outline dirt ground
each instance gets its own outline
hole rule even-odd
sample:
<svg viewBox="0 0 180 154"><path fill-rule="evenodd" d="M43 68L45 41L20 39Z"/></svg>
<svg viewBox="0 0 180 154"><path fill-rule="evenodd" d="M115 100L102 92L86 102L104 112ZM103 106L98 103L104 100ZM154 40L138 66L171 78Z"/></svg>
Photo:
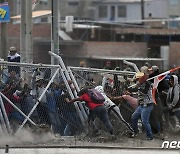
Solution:
<svg viewBox="0 0 180 154"><path fill-rule="evenodd" d="M105 134L101 134L97 136L92 137L86 136L88 135L83 134L79 136L67 137L59 136L55 136L50 133L47 132L43 134L38 134L34 135L29 132L24 130L15 136L5 136L1 137L0 142L0 147L5 147L5 145L9 145L11 147L20 147L39 146L43 147L52 146L93 146L114 147L133 148L138 147L138 148L142 147L153 148L161 148L161 146L164 140L173 141L179 141L180 139L180 132L176 133L177 134L170 133L166 133L165 135L165 139L163 140L160 138L154 137L154 139L150 141L145 140L145 133L140 133L137 137L133 138L129 138L126 133L117 135L115 139L110 136L111 135Z"/></svg>

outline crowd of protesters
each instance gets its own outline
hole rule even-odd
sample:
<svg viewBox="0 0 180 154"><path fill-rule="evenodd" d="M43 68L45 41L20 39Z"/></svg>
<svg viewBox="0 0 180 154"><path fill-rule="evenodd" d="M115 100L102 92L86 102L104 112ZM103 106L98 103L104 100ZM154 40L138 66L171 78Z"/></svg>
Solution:
<svg viewBox="0 0 180 154"><path fill-rule="evenodd" d="M139 73L136 73L135 78L124 77L123 80L119 79L117 73L112 76L105 75L102 80L102 84L100 90L105 98L105 102L100 104L92 101L87 92L87 89L78 93L78 98L71 99L66 87L64 81L53 82L45 93L45 94L39 101L39 98L43 93L50 79L50 75L48 78L46 75L42 76L39 75L40 69L34 69L30 83L22 84L22 80L20 77L20 67L8 67L8 72L9 76L3 85L1 85L1 93L4 95L26 115L28 115L36 104L38 104L30 117L36 124L49 126L54 134L58 136L72 136L82 132L84 128L78 114L74 104L73 103L77 101L85 101L90 112L89 116L96 115L92 119L98 117L104 124L109 133L114 136L114 131L108 114L111 110L116 113L130 131L130 137L134 137L138 135L139 131L138 123L140 118L145 131L147 140L153 140L155 133L163 133L165 129L164 123L169 124L169 116L176 116L180 124L180 103L179 99L180 89L179 85L180 71L174 72L161 81L156 92L156 106L153 101L152 94L152 90L154 79L148 80L149 79L160 74L160 70L158 66L150 66L147 62L141 68ZM26 118L19 112L3 97L3 101L7 115L14 133ZM131 122L126 122L122 115L118 107L118 103L124 100L133 108ZM19 60L20 56L16 52L16 48L11 48L9 57L9 61L13 61L13 58L18 58L16 62L20 62ZM110 62L107 62L104 69L112 69ZM132 88L128 88L131 82L135 83L137 85ZM123 71L132 71L133 69L128 66ZM29 127L33 127L30 121L26 125ZM68 81L69 86L73 84L71 81ZM115 71L121 70L116 66ZM99 90L99 87L95 89ZM165 119L162 119L164 115Z"/></svg>
<svg viewBox="0 0 180 154"><path fill-rule="evenodd" d="M67 91L63 82L57 83L53 82L45 93L41 100L37 100L42 94L49 81L37 76L32 77L32 82L29 84L25 83L22 87L22 80L17 78L14 71L12 71L6 83L1 87L1 91L3 95L4 95L20 109L24 114L28 115L37 102L39 104L30 117L32 121L33 121L37 124L42 125L47 125L52 128L53 133L56 135L65 135L69 136L71 135L75 135L81 126L81 122L78 116L74 105L66 103L70 97ZM25 118L22 114L15 109L7 100L3 98L5 109L10 122L12 125L13 132L16 132L17 128L21 125ZM34 126L29 122L26 124L30 127ZM39 72L36 69L35 72Z"/></svg>
<svg viewBox="0 0 180 154"><path fill-rule="evenodd" d="M135 79L131 79L128 81L136 83L136 86L124 90L122 96L117 96L117 94L113 93L116 89L115 84L116 82L114 77L114 83L112 88L111 83L106 81L104 88L106 89L111 88L111 95L116 94L114 98L124 100L131 105L134 110L131 119L131 124L134 131L130 136L133 137L137 136L139 132L138 124L138 120L141 119L143 127L146 133L146 140L153 140L153 136L159 137L163 138L163 135L170 125L170 117L174 117L178 121L172 126L176 127L180 122L180 101L179 94L180 96L179 89L180 91L179 82L179 75L180 71L179 69L167 75L166 78L159 82L157 90L155 94L155 98L156 102L153 101L152 92L154 81L155 79L147 80L154 77L161 73L159 67L155 65L150 67L149 63L145 63L145 65L141 67L140 72L136 73ZM132 71L128 65L123 71Z"/></svg>

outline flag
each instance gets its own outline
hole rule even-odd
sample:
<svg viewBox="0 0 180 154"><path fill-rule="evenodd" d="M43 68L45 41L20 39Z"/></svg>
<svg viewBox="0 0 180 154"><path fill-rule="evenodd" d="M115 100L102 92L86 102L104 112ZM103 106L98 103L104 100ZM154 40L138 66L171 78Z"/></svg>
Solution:
<svg viewBox="0 0 180 154"><path fill-rule="evenodd" d="M176 68L170 70L156 76L149 79L147 80L150 80L154 78L154 80L152 92L152 98L154 103L156 104L155 95L159 82L163 80L168 74L173 72L179 69L180 69L180 67L176 67Z"/></svg>
<svg viewBox="0 0 180 154"><path fill-rule="evenodd" d="M152 98L154 103L156 104L155 94L158 86L159 82L163 80L169 73L165 74L164 74L160 76L158 76L154 78L154 82L152 92Z"/></svg>

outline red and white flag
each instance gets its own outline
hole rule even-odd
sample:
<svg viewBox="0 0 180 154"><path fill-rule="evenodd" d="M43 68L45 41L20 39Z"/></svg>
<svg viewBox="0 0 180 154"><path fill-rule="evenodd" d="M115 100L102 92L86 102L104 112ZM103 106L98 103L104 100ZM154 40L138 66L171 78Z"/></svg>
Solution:
<svg viewBox="0 0 180 154"><path fill-rule="evenodd" d="M154 79L154 82L152 92L152 98L154 103L156 104L155 94L158 86L159 82L163 80L168 74L173 72L179 69L180 69L180 67L176 67L176 68L170 70L156 76L149 79L148 80Z"/></svg>

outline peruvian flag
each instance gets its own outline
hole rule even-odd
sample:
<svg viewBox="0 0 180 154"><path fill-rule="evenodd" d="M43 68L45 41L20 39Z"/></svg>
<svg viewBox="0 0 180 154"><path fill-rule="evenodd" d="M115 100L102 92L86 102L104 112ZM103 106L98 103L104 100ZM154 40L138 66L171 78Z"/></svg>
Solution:
<svg viewBox="0 0 180 154"><path fill-rule="evenodd" d="M170 70L156 76L149 79L148 80L154 79L154 82L152 92L152 98L154 103L156 104L155 95L155 93L157 89L159 82L163 80L168 74L173 72L179 69L180 69L180 67L176 67L176 68Z"/></svg>

